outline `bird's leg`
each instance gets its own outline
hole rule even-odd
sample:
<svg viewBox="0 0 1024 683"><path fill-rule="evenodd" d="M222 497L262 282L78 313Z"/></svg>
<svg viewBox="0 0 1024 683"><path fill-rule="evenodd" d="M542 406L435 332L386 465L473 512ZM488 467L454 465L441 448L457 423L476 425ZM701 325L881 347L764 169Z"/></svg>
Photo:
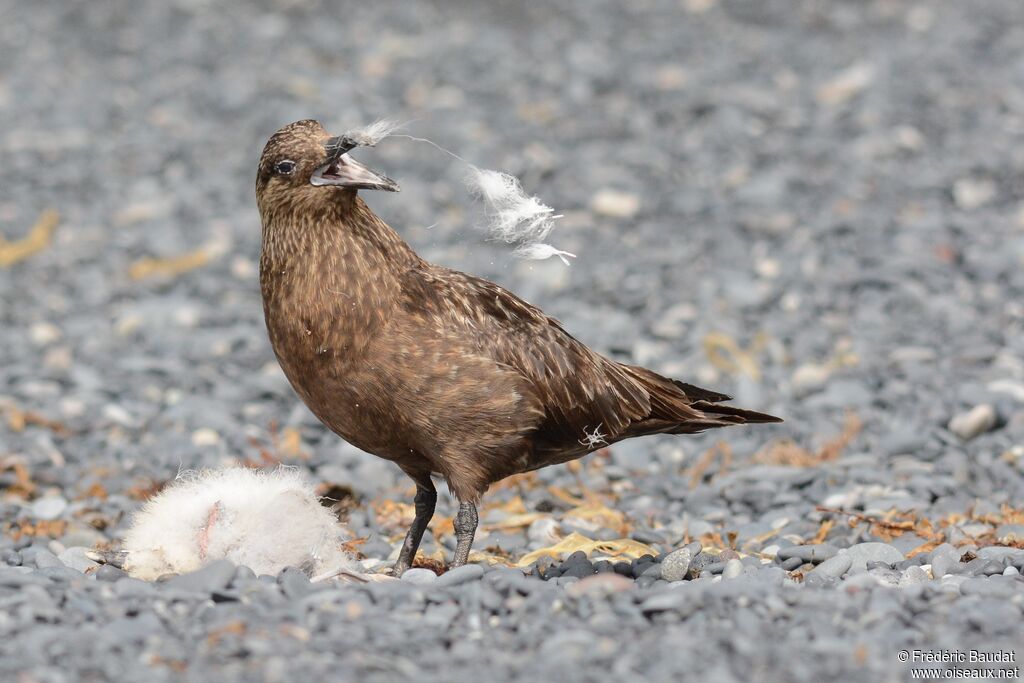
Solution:
<svg viewBox="0 0 1024 683"><path fill-rule="evenodd" d="M399 577L412 565L424 532L434 513L437 497L436 489L428 476L417 480L417 492L414 499L415 511L415 517L408 531L393 570L393 575Z"/></svg>
<svg viewBox="0 0 1024 683"><path fill-rule="evenodd" d="M467 562L478 523L478 515L476 505L472 502L460 502L460 507L454 522L454 527L457 543L452 566L457 567L463 565Z"/></svg>

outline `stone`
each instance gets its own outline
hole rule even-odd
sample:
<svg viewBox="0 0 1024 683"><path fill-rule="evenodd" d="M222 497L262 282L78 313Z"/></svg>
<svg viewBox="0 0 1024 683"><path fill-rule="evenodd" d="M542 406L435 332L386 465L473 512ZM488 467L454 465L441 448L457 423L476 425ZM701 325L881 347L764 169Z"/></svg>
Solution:
<svg viewBox="0 0 1024 683"><path fill-rule="evenodd" d="M670 611L676 612L685 617L698 609L700 603L686 590L662 590L647 596L640 604L640 610L647 614Z"/></svg>
<svg viewBox="0 0 1024 683"><path fill-rule="evenodd" d="M805 363L797 368L792 375L791 384L794 396L803 397L820 390L825 386L832 374L832 370L829 366L811 363Z"/></svg>
<svg viewBox="0 0 1024 683"><path fill-rule="evenodd" d="M690 547L685 547L674 551L665 557L661 564L661 578L667 581L672 582L683 580L689 571L692 558Z"/></svg>
<svg viewBox="0 0 1024 683"><path fill-rule="evenodd" d="M986 205L994 199L998 192L998 187L992 179L983 177L964 177L955 181L952 188L953 199L957 207L967 211L971 211Z"/></svg>
<svg viewBox="0 0 1024 683"><path fill-rule="evenodd" d="M811 562L820 563L834 556L838 553L838 548L829 544L810 544L780 548L777 554L778 559L784 561L793 558L799 559L803 562Z"/></svg>
<svg viewBox="0 0 1024 683"><path fill-rule="evenodd" d="M839 553L823 562L813 569L811 574L819 574L829 578L837 579L843 576L849 569L852 563L852 559L848 553Z"/></svg>
<svg viewBox="0 0 1024 683"><path fill-rule="evenodd" d="M566 577L571 576L579 578L588 577L594 575L596 571L593 566L588 560L583 562L575 562L565 567L560 576ZM656 568L657 568L657 565L650 565Z"/></svg>
<svg viewBox="0 0 1024 683"><path fill-rule="evenodd" d="M437 575L429 569L416 567L405 570L401 577L402 581L418 585L423 585L433 583L438 579Z"/></svg>
<svg viewBox="0 0 1024 683"><path fill-rule="evenodd" d="M236 573L236 565L229 560L218 560L198 570L173 577L166 582L168 586L180 590L207 593L224 590L230 583Z"/></svg>
<svg viewBox="0 0 1024 683"><path fill-rule="evenodd" d="M482 566L475 564L467 564L462 566L452 569L437 578L436 585L448 587L458 585L479 579L483 576L484 570Z"/></svg>
<svg viewBox="0 0 1024 683"><path fill-rule="evenodd" d="M916 585L928 582L930 578L927 572L921 566L911 566L902 571L898 584L901 588L906 586Z"/></svg>
<svg viewBox="0 0 1024 683"><path fill-rule="evenodd" d="M741 560L734 558L726 562L722 572L723 579L733 579L741 576L744 572L744 567Z"/></svg>
<svg viewBox="0 0 1024 683"><path fill-rule="evenodd" d="M961 583L960 592L964 595L976 595L988 597L1005 598L1012 597L1021 590L1022 584L1014 578L1007 579L1001 576L996 577L982 578L979 577L968 578Z"/></svg>
<svg viewBox="0 0 1024 683"><path fill-rule="evenodd" d="M47 496L34 501L31 506L31 514L35 517L42 520L54 520L60 517L67 508L68 504L64 498L53 496Z"/></svg>
<svg viewBox="0 0 1024 683"><path fill-rule="evenodd" d="M612 218L631 218L638 212L640 205L640 200L637 195L613 189L608 188L598 191L591 200L591 208L596 214Z"/></svg>
<svg viewBox="0 0 1024 683"><path fill-rule="evenodd" d="M717 555L702 551L694 556L690 563L689 576L693 578L699 577L704 570L709 566L720 561Z"/></svg>
<svg viewBox="0 0 1024 683"><path fill-rule="evenodd" d="M891 565L904 560L905 556L901 552L891 545L879 542L867 542L857 544L845 549L851 560L851 568L866 568L869 562L878 562L887 565Z"/></svg>
<svg viewBox="0 0 1024 683"><path fill-rule="evenodd" d="M997 415L994 407L990 404L979 404L969 411L956 414L948 423L948 429L966 442L993 428L997 421Z"/></svg>
<svg viewBox="0 0 1024 683"><path fill-rule="evenodd" d="M34 554L33 560L37 568L44 569L51 567L64 567L63 563L55 555L49 551L44 549L38 549Z"/></svg>
<svg viewBox="0 0 1024 683"><path fill-rule="evenodd" d="M537 548L546 547L556 543L561 536L558 522L554 519L550 517L543 517L533 521L528 528L527 535L531 548Z"/></svg>
<svg viewBox="0 0 1024 683"><path fill-rule="evenodd" d="M1024 524L1003 524L996 527L995 534L999 542L1008 544L1020 541L1024 541Z"/></svg>
<svg viewBox="0 0 1024 683"><path fill-rule="evenodd" d="M121 569L112 565L107 564L103 564L96 570L95 575L96 579L99 581L115 582L128 577L128 574Z"/></svg>
<svg viewBox="0 0 1024 683"><path fill-rule="evenodd" d="M587 595L602 596L627 591L633 588L634 582L628 578L614 572L603 572L583 578L566 589L567 594L576 597Z"/></svg>
<svg viewBox="0 0 1024 683"><path fill-rule="evenodd" d="M296 567L285 567L279 574L277 579L283 593L288 597L294 600L303 597L311 591L312 585L308 575L300 569ZM232 566L232 579L234 575L235 568Z"/></svg>
<svg viewBox="0 0 1024 683"><path fill-rule="evenodd" d="M98 566L98 563L94 561L87 555L91 549L79 546L67 548L57 557L64 565L83 573Z"/></svg>

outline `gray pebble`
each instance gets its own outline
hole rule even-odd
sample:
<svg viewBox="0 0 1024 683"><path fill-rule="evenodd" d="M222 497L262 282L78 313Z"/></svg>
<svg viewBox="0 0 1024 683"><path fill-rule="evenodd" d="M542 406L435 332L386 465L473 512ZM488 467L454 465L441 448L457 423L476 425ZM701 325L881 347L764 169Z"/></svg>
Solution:
<svg viewBox="0 0 1024 683"><path fill-rule="evenodd" d="M838 579L850 569L852 562L852 558L846 553L840 553L822 562L812 570L811 574L819 574L828 578Z"/></svg>
<svg viewBox="0 0 1024 683"><path fill-rule="evenodd" d="M651 577L654 579L659 579L663 578L663 573L662 575L663 568L661 564L653 563L642 572L641 577Z"/></svg>
<svg viewBox="0 0 1024 683"><path fill-rule="evenodd" d="M692 550L688 547L683 547L668 554L661 563L661 577L667 581L672 582L679 581L685 578L688 574L692 557Z"/></svg>
<svg viewBox="0 0 1024 683"><path fill-rule="evenodd" d="M68 548L57 557L64 565L83 573L98 566L98 564L87 556L91 549L79 546Z"/></svg>
<svg viewBox="0 0 1024 683"><path fill-rule="evenodd" d="M741 560L733 558L726 562L722 572L723 579L733 579L741 576L744 572L744 566Z"/></svg>
<svg viewBox="0 0 1024 683"><path fill-rule="evenodd" d="M11 566L9 567L0 567L0 587L17 588L28 585L37 585L47 583L47 579L34 571L30 567L18 566Z"/></svg>
<svg viewBox="0 0 1024 683"><path fill-rule="evenodd" d="M1008 598L1024 590L1024 584L1013 578L1009 579L999 576L984 578L968 578L961 583L960 588L961 593L965 595L977 595L989 597Z"/></svg>
<svg viewBox="0 0 1024 683"><path fill-rule="evenodd" d="M927 573L919 566L912 566L903 570L898 583L900 587L905 587L929 582L930 578Z"/></svg>
<svg viewBox="0 0 1024 683"><path fill-rule="evenodd" d="M40 569L39 573L50 578L62 581L71 581L83 579L82 573L58 563L56 566L50 566Z"/></svg>
<svg viewBox="0 0 1024 683"><path fill-rule="evenodd" d="M829 586L837 582L837 579L831 576L825 574L815 573L812 571L805 576L803 580L803 585L807 587L818 588Z"/></svg>
<svg viewBox="0 0 1024 683"><path fill-rule="evenodd" d="M847 576L842 582L842 588L847 592L854 593L872 589L878 585L878 581L876 577L866 571L858 574Z"/></svg>
<svg viewBox="0 0 1024 683"><path fill-rule="evenodd" d="M296 567L286 567L279 574L277 579L282 590L287 597L294 600L302 597L309 593L313 588L308 575L300 569ZM232 567L232 578L234 575L234 567ZM214 590L220 590L224 587L213 589ZM227 583L223 585L226 587Z"/></svg>
<svg viewBox="0 0 1024 683"><path fill-rule="evenodd" d="M781 568L786 571L792 571L800 567L805 564L805 561L797 557L791 557L781 562Z"/></svg>
<svg viewBox="0 0 1024 683"><path fill-rule="evenodd" d="M556 542L560 536L559 525L557 521L551 517L542 517L533 521L528 528L527 535L531 548L537 548L549 546Z"/></svg>
<svg viewBox="0 0 1024 683"><path fill-rule="evenodd" d="M109 636L118 641L128 643L141 641L150 636L163 630L162 624L157 616L151 612L143 612L137 616L123 617L112 621L106 625L105 630Z"/></svg>
<svg viewBox="0 0 1024 683"><path fill-rule="evenodd" d="M948 425L949 430L964 440L968 441L991 429L996 424L997 416L994 406L988 404L979 404L970 410L956 415L951 419Z"/></svg>
<svg viewBox="0 0 1024 683"><path fill-rule="evenodd" d="M436 582L439 577L432 571L426 568L414 567L405 571L401 576L401 580L410 583L420 585L428 584Z"/></svg>
<svg viewBox="0 0 1024 683"><path fill-rule="evenodd" d="M53 567L60 567L64 566L62 562L54 554L47 550L43 549L38 549L34 554L33 561L37 568L42 569Z"/></svg>
<svg viewBox="0 0 1024 683"><path fill-rule="evenodd" d="M647 614L669 611L675 612L685 617L697 609L699 604L695 597L682 590L661 590L645 598L640 604L640 610Z"/></svg>
<svg viewBox="0 0 1024 683"><path fill-rule="evenodd" d="M829 544L810 544L808 545L793 546L784 548L780 548L777 554L778 559L783 561L794 558L801 560L803 562L811 562L818 563L826 560L836 555L839 549L834 546Z"/></svg>
<svg viewBox="0 0 1024 683"><path fill-rule="evenodd" d="M719 562L719 557L714 554L702 551L693 557L690 564L689 575L691 578L698 577L708 566Z"/></svg>
<svg viewBox="0 0 1024 683"><path fill-rule="evenodd" d="M96 570L95 574L96 580L103 581L114 582L127 577L129 575L121 569L108 564L103 564Z"/></svg>
<svg viewBox="0 0 1024 683"><path fill-rule="evenodd" d="M232 584L236 584L242 582L251 581L256 579L256 574L252 569L243 565L237 567L236 572L232 580Z"/></svg>
<svg viewBox="0 0 1024 683"><path fill-rule="evenodd" d="M477 564L467 564L450 570L436 579L436 585L445 587L454 586L479 579L484 573L483 567ZM564 585L563 581L558 585Z"/></svg>
<svg viewBox="0 0 1024 683"><path fill-rule="evenodd" d="M64 498L53 496L47 496L34 501L31 507L31 512L34 517L43 520L54 520L60 517L67 508L68 504Z"/></svg>
<svg viewBox="0 0 1024 683"><path fill-rule="evenodd" d="M956 548L948 544L944 544L933 551L931 562L933 575L937 578L950 574L956 574L961 570L960 553Z"/></svg>
<svg viewBox="0 0 1024 683"><path fill-rule="evenodd" d="M867 542L854 545L846 549L851 561L851 568L865 568L869 562L880 562L888 566L904 560L904 555L891 545L879 542Z"/></svg>
<svg viewBox="0 0 1024 683"><path fill-rule="evenodd" d="M995 534L1000 543L1012 543L1016 541L1024 541L1024 524L1002 524L995 529Z"/></svg>
<svg viewBox="0 0 1024 683"><path fill-rule="evenodd" d="M102 565L96 573L98 580L109 581L114 581L114 592L123 598L140 597L146 597L154 595L158 592L154 584L122 574L119 578L100 575L108 565Z"/></svg>
<svg viewBox="0 0 1024 683"><path fill-rule="evenodd" d="M198 570L173 577L166 582L167 586L179 590L209 593L225 589L230 583L236 572L236 566L230 560L218 560Z"/></svg>
<svg viewBox="0 0 1024 683"><path fill-rule="evenodd" d="M1016 564L1024 563L1024 549L1012 547L988 546L976 550L976 555L981 558L988 560L994 560L1002 562L1010 561Z"/></svg>

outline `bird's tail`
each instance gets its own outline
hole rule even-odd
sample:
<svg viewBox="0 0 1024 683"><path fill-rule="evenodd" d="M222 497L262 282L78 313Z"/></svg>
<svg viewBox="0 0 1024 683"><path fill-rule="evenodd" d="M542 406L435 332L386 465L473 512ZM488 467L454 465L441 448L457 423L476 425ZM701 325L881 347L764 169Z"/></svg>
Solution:
<svg viewBox="0 0 1024 683"><path fill-rule="evenodd" d="M705 401L698 401L690 405L691 408L697 409L705 413L720 416L727 416L736 418L736 424L757 423L779 423L784 421L781 418L765 413L712 403Z"/></svg>
<svg viewBox="0 0 1024 683"><path fill-rule="evenodd" d="M781 418L768 414L721 404L721 402L731 400L730 396L664 377L642 367L624 365L625 370L647 390L651 403L651 413L647 419L636 425L636 433L667 433L678 434L693 433L713 428L750 423L773 423L782 422Z"/></svg>

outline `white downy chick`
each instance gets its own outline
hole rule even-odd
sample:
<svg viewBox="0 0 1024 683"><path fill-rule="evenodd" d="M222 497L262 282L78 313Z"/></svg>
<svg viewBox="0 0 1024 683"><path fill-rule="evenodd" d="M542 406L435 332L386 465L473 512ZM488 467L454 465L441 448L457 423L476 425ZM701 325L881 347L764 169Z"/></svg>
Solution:
<svg viewBox="0 0 1024 683"><path fill-rule="evenodd" d="M348 535L331 510L321 505L311 486L298 470L282 468L268 471L234 468L185 473L153 498L134 517L123 543L125 571L136 578L153 580L164 574L194 571L211 562L222 559L250 567L255 573L275 575L287 566L298 567L313 577L359 571L358 563L340 547Z"/></svg>

